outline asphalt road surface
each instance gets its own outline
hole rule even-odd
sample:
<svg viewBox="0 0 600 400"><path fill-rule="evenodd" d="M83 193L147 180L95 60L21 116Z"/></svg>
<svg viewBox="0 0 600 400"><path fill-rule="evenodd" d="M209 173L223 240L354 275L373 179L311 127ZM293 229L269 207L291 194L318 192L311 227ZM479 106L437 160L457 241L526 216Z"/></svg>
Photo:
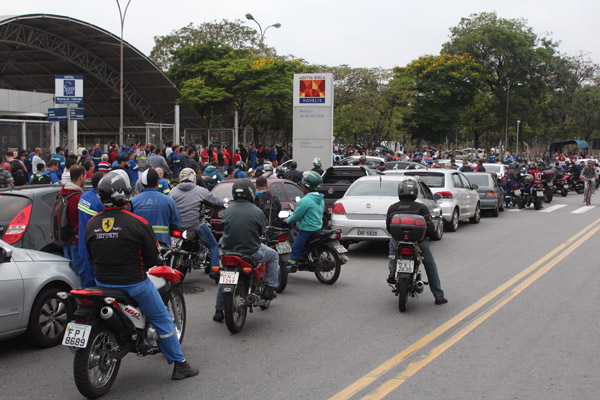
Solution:
<svg viewBox="0 0 600 400"><path fill-rule="evenodd" d="M354 399L401 398L424 399L597 399L600 386L600 298L598 266L600 257L600 207L583 208L582 195L570 194L567 198L557 197L541 211L527 209L502 212L498 218L484 217L478 225L462 223L456 233L446 233L440 242L431 242L448 304L436 306L428 287L418 299L409 298L407 313L398 313L398 301L385 282L387 274L387 243L361 243L350 246L350 262L343 267L339 281L331 286L320 284L312 273L302 272L291 276L287 290L274 301L270 309L249 314L243 332L232 336L224 325L212 321L216 287L202 271L195 270L186 278L187 326L183 347L185 356L202 371L200 376L176 382L169 379L172 369L161 355L142 357L129 355L123 360L117 380L105 399ZM64 346L41 350L29 346L21 338L0 343L0 399L81 399L73 380L73 354Z"/></svg>

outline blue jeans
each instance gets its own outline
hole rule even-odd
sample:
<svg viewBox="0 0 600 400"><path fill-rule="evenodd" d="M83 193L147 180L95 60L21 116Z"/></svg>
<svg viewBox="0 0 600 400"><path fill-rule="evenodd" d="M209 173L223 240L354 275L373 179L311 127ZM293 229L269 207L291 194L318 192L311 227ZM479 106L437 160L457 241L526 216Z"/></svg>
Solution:
<svg viewBox="0 0 600 400"><path fill-rule="evenodd" d="M257 263L266 262L266 270L265 284L274 288L278 286L279 262L279 256L277 252L264 244L261 244L261 246L257 252L251 256ZM222 292L222 285L219 283L217 290L217 295L215 308L218 311L224 310L224 306Z"/></svg>
<svg viewBox="0 0 600 400"><path fill-rule="evenodd" d="M306 243L311 236L315 233L321 231L320 229L315 231L307 231L299 230L295 239L292 245L292 252L290 255L290 259L287 264L295 264L302 252Z"/></svg>
<svg viewBox="0 0 600 400"><path fill-rule="evenodd" d="M511 198L511 189L513 185L512 182L508 182L505 187L505 205L508 206L509 206Z"/></svg>
<svg viewBox="0 0 600 400"><path fill-rule="evenodd" d="M427 277L430 289L436 299L439 298L444 297L444 293L441 287L437 267L429 246L428 240L425 239L418 244L423 256L423 262ZM389 255L394 257L397 243L392 237L389 243ZM389 269L390 273L395 273L396 269L396 259L390 259L389 264Z"/></svg>
<svg viewBox="0 0 600 400"><path fill-rule="evenodd" d="M220 266L219 259L219 251L218 247L217 242L213 235L209 224L203 224L200 226L193 229L198 234L200 239L204 245L208 247L210 252L210 261L211 267L216 266Z"/></svg>
<svg viewBox="0 0 600 400"><path fill-rule="evenodd" d="M112 285L106 284L96 281L98 286L102 286L120 289L124 291L137 302L140 308L154 327L159 336L160 349L167 359L168 363L185 361L178 338L176 334L175 327L172 321L169 313L158 291L148 277L144 281L130 285Z"/></svg>

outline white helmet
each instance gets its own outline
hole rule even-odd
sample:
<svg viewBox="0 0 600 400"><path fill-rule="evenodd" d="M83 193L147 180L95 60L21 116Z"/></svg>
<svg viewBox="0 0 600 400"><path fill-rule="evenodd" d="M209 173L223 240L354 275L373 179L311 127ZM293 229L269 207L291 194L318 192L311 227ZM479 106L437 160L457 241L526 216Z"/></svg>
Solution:
<svg viewBox="0 0 600 400"><path fill-rule="evenodd" d="M186 181L193 182L191 183L196 183L196 174L193 169L189 168L184 168L180 173L180 182L182 183Z"/></svg>
<svg viewBox="0 0 600 400"><path fill-rule="evenodd" d="M320 158L319 159L318 157L313 159L313 166L316 167L321 167L322 164Z"/></svg>

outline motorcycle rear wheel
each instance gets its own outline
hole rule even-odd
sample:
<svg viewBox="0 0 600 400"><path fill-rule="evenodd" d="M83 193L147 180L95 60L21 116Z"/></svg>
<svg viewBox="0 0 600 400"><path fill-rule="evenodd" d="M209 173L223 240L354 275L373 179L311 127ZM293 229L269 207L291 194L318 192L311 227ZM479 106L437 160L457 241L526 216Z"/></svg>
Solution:
<svg viewBox="0 0 600 400"><path fill-rule="evenodd" d="M539 197L537 195L534 201L534 206L535 210L537 210L541 209L542 205L542 204L543 199Z"/></svg>
<svg viewBox="0 0 600 400"><path fill-rule="evenodd" d="M341 262L339 257L336 251L329 247L323 247L317 250L318 256L315 262L318 263L325 261L328 263L329 270L323 271L318 267L315 273L318 280L322 283L331 285L335 283L338 279L341 271Z"/></svg>
<svg viewBox="0 0 600 400"><path fill-rule="evenodd" d="M566 197L568 194L568 190L563 187L561 190L560 194L562 195L560 196Z"/></svg>
<svg viewBox="0 0 600 400"><path fill-rule="evenodd" d="M223 293L224 301L224 311L226 324L229 331L234 334L239 333L243 328L247 314L247 307L245 303L245 298L247 291L245 284L241 281L238 282L233 293Z"/></svg>
<svg viewBox="0 0 600 400"><path fill-rule="evenodd" d="M182 343L185 331L186 323L186 306L185 301L181 287L178 287L172 290L166 303L167 309L174 324L176 333L180 343Z"/></svg>
<svg viewBox="0 0 600 400"><path fill-rule="evenodd" d="M584 193L584 189L583 185L576 185L575 188L575 192L576 190L577 194L582 194Z"/></svg>
<svg viewBox="0 0 600 400"><path fill-rule="evenodd" d="M76 351L74 359L74 378L77 388L82 395L88 398L94 399L103 396L109 391L117 377L121 361L120 359L116 360L111 358L111 354L115 354L118 344L115 335L104 325L99 325L93 328L89 338L87 347Z"/></svg>
<svg viewBox="0 0 600 400"><path fill-rule="evenodd" d="M544 202L549 203L553 200L553 196L552 192L548 191L549 192L545 192L544 198Z"/></svg>
<svg viewBox="0 0 600 400"><path fill-rule="evenodd" d="M521 197L519 196L515 196L514 199L514 201L518 208L521 209L523 208L523 202Z"/></svg>
<svg viewBox="0 0 600 400"><path fill-rule="evenodd" d="M398 279L397 286L397 291L399 299L399 311L401 312L405 312L407 308L407 303L409 287L409 282L408 278L400 278L402 279Z"/></svg>
<svg viewBox="0 0 600 400"><path fill-rule="evenodd" d="M286 265L287 264L280 259L279 262L279 267L278 284L276 288L276 293L282 293L285 289L287 285L288 279L288 273Z"/></svg>

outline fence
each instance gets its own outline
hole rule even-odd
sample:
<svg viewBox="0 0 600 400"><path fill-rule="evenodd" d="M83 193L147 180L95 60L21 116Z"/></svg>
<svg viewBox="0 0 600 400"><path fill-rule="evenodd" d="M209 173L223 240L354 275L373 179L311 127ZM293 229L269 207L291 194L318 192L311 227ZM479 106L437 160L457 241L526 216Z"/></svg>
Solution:
<svg viewBox="0 0 600 400"><path fill-rule="evenodd" d="M9 149L31 149L35 147L41 147L44 155L51 154L53 151L52 146L53 122L30 120L16 120L0 119L0 150L5 151Z"/></svg>

